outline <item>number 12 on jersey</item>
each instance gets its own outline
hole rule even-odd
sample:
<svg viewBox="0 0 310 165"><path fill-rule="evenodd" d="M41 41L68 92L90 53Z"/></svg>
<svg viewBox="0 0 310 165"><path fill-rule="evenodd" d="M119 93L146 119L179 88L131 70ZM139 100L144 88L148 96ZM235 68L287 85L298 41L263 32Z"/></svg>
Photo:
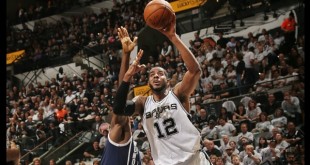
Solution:
<svg viewBox="0 0 310 165"><path fill-rule="evenodd" d="M160 123L161 122L156 122L155 121L154 126L156 129L158 134L158 138L165 138L174 134L177 134L178 132L177 128L174 126L176 126L175 122L173 118L169 118L164 120ZM163 128L164 128L164 130L160 129ZM162 126L162 127L160 126L161 124Z"/></svg>

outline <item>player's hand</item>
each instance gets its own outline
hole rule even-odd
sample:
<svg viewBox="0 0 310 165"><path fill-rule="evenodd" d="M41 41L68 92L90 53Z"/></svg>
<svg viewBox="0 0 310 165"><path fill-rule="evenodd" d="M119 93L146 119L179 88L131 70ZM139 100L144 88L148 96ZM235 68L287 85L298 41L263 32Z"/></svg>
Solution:
<svg viewBox="0 0 310 165"><path fill-rule="evenodd" d="M121 42L123 51L125 52L123 53L129 53L133 50L137 43L137 39L139 38L135 37L134 36L134 40L132 41L129 36L128 33L127 29L121 26L121 27L117 29L119 38Z"/></svg>
<svg viewBox="0 0 310 165"><path fill-rule="evenodd" d="M172 37L176 35L176 18L175 14L173 14L173 18L170 24L168 24L166 28L162 29L158 29L158 30L170 39Z"/></svg>
<svg viewBox="0 0 310 165"><path fill-rule="evenodd" d="M129 78L130 78L134 75L140 71L147 66L143 65L145 64L140 65L140 61L143 55L143 51L144 50L140 49L135 59L129 67L129 68L126 73L125 76Z"/></svg>

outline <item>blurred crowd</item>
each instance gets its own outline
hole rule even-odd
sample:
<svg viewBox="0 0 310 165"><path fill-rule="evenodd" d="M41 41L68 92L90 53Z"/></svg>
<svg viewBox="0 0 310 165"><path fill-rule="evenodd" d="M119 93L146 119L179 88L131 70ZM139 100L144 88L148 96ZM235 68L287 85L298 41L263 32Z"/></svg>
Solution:
<svg viewBox="0 0 310 165"><path fill-rule="evenodd" d="M189 49L193 52L201 66L203 73L191 100L191 120L200 132L203 139L202 146L214 164L250 164L259 159L261 163L268 162L272 164L304 164L304 134L303 130L304 118L304 34L299 34L297 40L288 46L284 30L279 28L272 31L262 30L260 34L254 36L250 31L247 38L224 37L223 33L218 33L219 39L213 43L204 41L196 31L191 41ZM17 31L12 29L7 33L8 45L8 52L22 49L26 50L27 57L35 61L41 58L59 56L69 54L68 50L75 52L86 46L100 53L105 51L104 55L109 57L109 64L100 70L96 69L92 72L85 71L79 76L68 77L65 70L60 69L59 73L49 81L32 83L27 86L9 85L6 90L6 112L7 140L18 144L21 149L27 146L30 138L37 145L52 136L52 146L57 147L64 143L67 136L72 136L81 131L91 132L91 144L83 154L84 160L91 158L100 158L109 130L104 124L109 123L117 87L118 72L120 63L119 55L117 49L113 44L117 41L117 27L124 26L128 31L132 39L144 25L141 8L147 3L143 1L122 2L113 4L112 13L103 8L101 14L89 13L72 17L71 21L61 20L54 24L38 23L33 32L25 26L23 30ZM168 70L169 84L171 88L182 79L185 72L185 66L181 57L167 40L158 49L158 57L148 56L147 67L134 77L131 82L131 88L148 84L148 71L153 66L160 66ZM145 164L151 161L150 147L140 122L141 118L132 116L133 137L139 148ZM220 103L220 107L209 107L210 103ZM254 158L249 158L248 153L252 153Z"/></svg>
<svg viewBox="0 0 310 165"><path fill-rule="evenodd" d="M67 56L72 57L82 50L87 54L103 54L115 51L120 48L120 45L117 34L117 28L122 26L127 28L130 36L134 36L144 27L143 12L142 8L146 5L146 1L128 1L122 0L121 2L115 1L111 9L105 8L101 8L99 13L91 12L89 13L85 12L78 15L72 15L70 21L63 18L54 22L56 23L48 23L43 20L37 20L32 30L27 26L32 26L25 23L22 24L23 28L21 29L13 28L13 26L8 28L7 35L7 53L25 49L25 56L21 59L22 63L30 63L34 62L39 63L44 63L48 59Z"/></svg>

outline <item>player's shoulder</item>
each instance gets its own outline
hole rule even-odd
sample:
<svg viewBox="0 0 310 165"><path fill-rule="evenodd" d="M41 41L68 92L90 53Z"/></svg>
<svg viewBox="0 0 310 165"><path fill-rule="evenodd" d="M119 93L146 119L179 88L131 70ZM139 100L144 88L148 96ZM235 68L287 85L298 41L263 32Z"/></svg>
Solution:
<svg viewBox="0 0 310 165"><path fill-rule="evenodd" d="M135 103L136 112L139 112L137 113L141 115L142 114L143 114L144 109L144 105L147 99L147 96L137 96L132 99Z"/></svg>
<svg viewBox="0 0 310 165"><path fill-rule="evenodd" d="M140 102L144 103L146 100L148 96L144 96L140 95L139 96L135 96L132 100L136 103L142 103Z"/></svg>

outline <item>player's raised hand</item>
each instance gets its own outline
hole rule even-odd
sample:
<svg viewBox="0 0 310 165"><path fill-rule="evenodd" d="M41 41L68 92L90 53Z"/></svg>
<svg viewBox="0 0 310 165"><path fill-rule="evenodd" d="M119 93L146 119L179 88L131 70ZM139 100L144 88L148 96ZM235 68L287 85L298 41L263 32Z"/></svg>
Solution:
<svg viewBox="0 0 310 165"><path fill-rule="evenodd" d="M129 67L125 75L127 77L129 76L130 78L134 75L140 71L144 68L146 67L143 63L141 66L140 61L143 55L143 51L144 50L140 49L135 59Z"/></svg>
<svg viewBox="0 0 310 165"><path fill-rule="evenodd" d="M123 48L124 53L130 53L134 48L136 46L138 37L134 37L133 41L130 39L127 29L121 26L121 27L117 29L118 31L118 35L122 45L122 50Z"/></svg>
<svg viewBox="0 0 310 165"><path fill-rule="evenodd" d="M176 32L176 16L177 15L173 14L173 18L169 25L163 29L158 29L158 31L159 31L169 38L169 39L173 36L175 36Z"/></svg>

